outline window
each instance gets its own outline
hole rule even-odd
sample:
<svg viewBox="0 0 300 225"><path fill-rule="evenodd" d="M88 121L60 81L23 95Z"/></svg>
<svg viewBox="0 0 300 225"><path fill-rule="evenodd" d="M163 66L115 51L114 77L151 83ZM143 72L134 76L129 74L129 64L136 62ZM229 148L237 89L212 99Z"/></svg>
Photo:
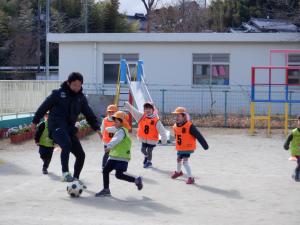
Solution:
<svg viewBox="0 0 300 225"><path fill-rule="evenodd" d="M132 77L135 75L136 71L136 64L139 59L139 55L137 54L104 54L103 58L104 62L104 84L115 84L117 83L119 68L120 60L122 59L126 59L127 63L128 63L130 72Z"/></svg>
<svg viewBox="0 0 300 225"><path fill-rule="evenodd" d="M300 70L298 69L289 69L288 72L288 83L291 84L300 84ZM300 54L289 54L288 57L288 66L300 66Z"/></svg>
<svg viewBox="0 0 300 225"><path fill-rule="evenodd" d="M229 85L229 66L230 58L229 54L219 53L217 54L193 54L193 84L198 85Z"/></svg>

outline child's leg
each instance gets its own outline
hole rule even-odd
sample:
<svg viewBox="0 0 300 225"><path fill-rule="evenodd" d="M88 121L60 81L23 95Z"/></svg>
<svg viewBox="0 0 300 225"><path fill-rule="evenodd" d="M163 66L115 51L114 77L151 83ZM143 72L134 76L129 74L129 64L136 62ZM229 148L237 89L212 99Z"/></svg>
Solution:
<svg viewBox="0 0 300 225"><path fill-rule="evenodd" d="M297 160L297 167L295 169L295 180L300 180L300 156L296 156Z"/></svg>
<svg viewBox="0 0 300 225"><path fill-rule="evenodd" d="M182 170L182 159L179 154L177 157L177 168L176 172L180 173Z"/></svg>
<svg viewBox="0 0 300 225"><path fill-rule="evenodd" d="M147 144L146 143L142 143L141 151L144 155L145 158L144 159L143 163L144 165L147 161L148 154L147 151Z"/></svg>
<svg viewBox="0 0 300 225"><path fill-rule="evenodd" d="M44 163L43 168L47 169L48 168L52 158L53 154L53 149L55 148L47 148L47 150L44 155Z"/></svg>
<svg viewBox="0 0 300 225"><path fill-rule="evenodd" d="M114 160L108 160L103 170L103 181L104 189L109 189L109 175L111 171L115 169L116 161Z"/></svg>
<svg viewBox="0 0 300 225"><path fill-rule="evenodd" d="M109 152L105 152L102 159L102 170L103 170L108 160L109 156ZM106 148L106 146L103 147Z"/></svg>
<svg viewBox="0 0 300 225"><path fill-rule="evenodd" d="M150 162L152 161L152 152L154 148L154 146L152 146L148 145L147 152L147 161Z"/></svg>
<svg viewBox="0 0 300 225"><path fill-rule="evenodd" d="M191 169L188 162L188 158L183 158L183 165L186 171L188 177L192 177L191 170Z"/></svg>
<svg viewBox="0 0 300 225"><path fill-rule="evenodd" d="M141 190L143 188L143 184L142 179L141 177L136 177L125 174L123 173L127 171L128 163L129 162L122 161L118 161L116 165L116 175L115 173L116 178L122 180L133 183L137 186L138 190Z"/></svg>

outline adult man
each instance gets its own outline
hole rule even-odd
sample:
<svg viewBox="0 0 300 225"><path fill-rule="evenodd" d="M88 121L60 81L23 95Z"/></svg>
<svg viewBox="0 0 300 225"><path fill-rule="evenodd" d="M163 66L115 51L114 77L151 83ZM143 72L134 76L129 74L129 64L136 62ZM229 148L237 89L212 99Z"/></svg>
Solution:
<svg viewBox="0 0 300 225"><path fill-rule="evenodd" d="M75 179L79 180L79 177L84 164L85 154L83 149L76 135L77 129L75 124L79 114L81 113L85 116L87 121L95 131L97 131L101 138L100 128L97 119L95 115L89 106L86 98L82 92L83 77L80 73L74 72L69 75L68 80L62 83L61 88L53 90L52 94L45 99L36 112L32 122L32 128L34 129L48 110L49 112L48 126L49 132L49 137L53 139L55 143L59 145L62 149L61 153L62 177L62 181L69 182L73 181ZM74 171L73 178L69 170L69 158L70 152L75 156L76 160L74 166Z"/></svg>

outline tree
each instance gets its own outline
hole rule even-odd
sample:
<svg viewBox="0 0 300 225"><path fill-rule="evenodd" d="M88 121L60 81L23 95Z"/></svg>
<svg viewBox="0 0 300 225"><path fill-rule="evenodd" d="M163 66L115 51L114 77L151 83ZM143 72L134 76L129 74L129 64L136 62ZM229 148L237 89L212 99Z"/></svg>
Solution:
<svg viewBox="0 0 300 225"><path fill-rule="evenodd" d="M145 7L147 15L147 24L146 31L147 33L151 32L152 24L152 13L155 7L159 1L160 0L141 0Z"/></svg>

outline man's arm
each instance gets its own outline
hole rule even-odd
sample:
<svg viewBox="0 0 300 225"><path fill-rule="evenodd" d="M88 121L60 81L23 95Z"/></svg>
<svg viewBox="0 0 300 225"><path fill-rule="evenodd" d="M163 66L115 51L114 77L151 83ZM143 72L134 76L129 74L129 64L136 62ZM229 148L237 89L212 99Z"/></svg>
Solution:
<svg viewBox="0 0 300 225"><path fill-rule="evenodd" d="M82 112L90 126L96 131L100 131L100 127L98 122L97 119L97 118L92 110L88 104L87 100L85 96L83 96L82 108Z"/></svg>
<svg viewBox="0 0 300 225"><path fill-rule="evenodd" d="M57 102L59 98L58 94L58 90L54 90L51 95L47 97L44 101L39 107L35 113L34 117L33 118L32 123L35 125L39 123L42 118L43 118L47 111L51 109Z"/></svg>
<svg viewBox="0 0 300 225"><path fill-rule="evenodd" d="M35 134L34 138L35 142L35 143L39 144L39 141L42 134L45 128L45 122L42 123L38 126L36 131Z"/></svg>

